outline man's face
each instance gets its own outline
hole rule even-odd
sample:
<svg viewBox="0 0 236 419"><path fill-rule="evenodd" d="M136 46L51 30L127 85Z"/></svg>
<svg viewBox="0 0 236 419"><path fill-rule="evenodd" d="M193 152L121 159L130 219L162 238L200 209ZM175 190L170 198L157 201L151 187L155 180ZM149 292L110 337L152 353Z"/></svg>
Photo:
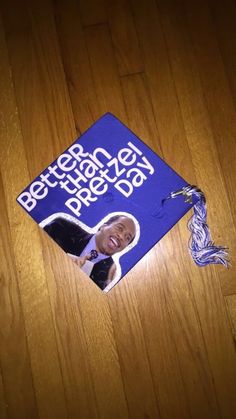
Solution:
<svg viewBox="0 0 236 419"><path fill-rule="evenodd" d="M124 216L122 216L112 223L108 225L104 224L96 234L96 242L97 250L102 253L108 255L112 255L123 250L126 246L127 247L135 236L136 230L133 220Z"/></svg>

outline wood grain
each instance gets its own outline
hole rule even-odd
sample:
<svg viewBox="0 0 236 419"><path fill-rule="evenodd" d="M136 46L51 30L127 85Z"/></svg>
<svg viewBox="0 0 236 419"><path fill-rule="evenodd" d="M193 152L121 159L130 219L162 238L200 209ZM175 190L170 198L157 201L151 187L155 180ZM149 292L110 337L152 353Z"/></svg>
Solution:
<svg viewBox="0 0 236 419"><path fill-rule="evenodd" d="M115 409L118 415L122 418L126 416L125 407L125 402L121 397L122 387L119 374L119 367L115 358L115 352L112 346L112 333L107 334L106 324L109 332L109 315L106 311L106 302L100 297L101 304L96 311L97 301L96 294L84 293L84 302L87 301L86 308L93 301L93 312L87 311L86 319L83 326L86 331L86 321L90 320L90 329L86 336L89 348L87 348L83 334L78 335L77 339L81 338L81 342L74 342L75 357L72 368L72 353L68 353L68 334L73 332L73 327L79 328L75 318L68 331L68 322L55 324L58 341L58 348L63 378L66 382L66 398L70 401L69 414L74 418L78 413L78 407L83 417L96 417L93 410L91 380L87 380L88 364L86 367L86 358L82 353L92 353L92 363L94 384L99 408L102 404L103 417L110 417L110 410ZM29 38L34 44L34 48L31 53L36 60L42 49L40 43L50 41L44 49L49 65L46 73L44 68L36 67L33 72L30 68L25 70L28 74L28 79L32 78L41 79L45 85L45 90L38 94L39 100L47 100L47 118L49 119L55 115L66 115L70 122L70 115L65 102L63 112L60 108L60 103L52 98L50 88L47 84L50 80L47 74L51 74L58 86L58 93L61 94L62 73L60 73L60 62L56 67L50 65L51 48L56 52L56 45L53 45L53 32L50 38L45 36L45 29L51 16L50 9L43 5L40 10L31 7L29 15L35 30L38 24L36 39L33 32ZM48 282L50 291L53 316L57 320L57 313L63 311L63 318L70 316L66 307L70 307L71 299L61 293L61 288L58 283L54 284L52 275L47 272ZM46 126L41 124L32 112L31 118L33 122L34 138L44 127L44 141L50 143L50 138L53 134L50 130L46 131ZM26 145L28 152L32 157L29 167L33 172L37 158L37 151L31 147L31 143L29 140ZM15 70L14 78L17 86L20 75L17 57L12 47L12 60L15 60ZM23 117L21 121L26 139L30 140L32 133ZM59 126L55 126L55 132L53 144L56 150L60 145L57 130ZM69 272L68 263L64 265L65 271L57 274L57 281L63 278ZM97 334L100 329L97 323L99 319L98 314L99 310L101 313L100 322L102 322L105 335ZM50 248L45 253L46 265L50 264ZM31 85L25 83L24 90L33 89L36 83ZM67 138L71 138L70 124L63 126L68 128ZM106 374L95 375L99 365L99 373L103 367ZM109 386L106 393L103 389L109 381ZM21 48L26 50L28 45L24 42ZM16 89L17 97L21 98L21 92ZM109 356L102 358L106 351L110 352ZM46 19L40 20L40 16L50 16ZM22 111L25 115L25 106L22 102ZM93 345L95 341L100 343L99 347ZM85 388L87 392L81 392L80 388ZM74 309L78 311L78 301ZM76 356L81 360L79 364L76 360ZM75 362L77 362L77 372L73 370L76 366ZM30 94L26 101L32 100ZM98 365L96 356L101 361ZM86 382L77 381L84 378ZM80 375L83 368L85 373ZM93 329L91 324L95 321ZM108 411L105 416L106 406ZM120 396L116 401L116 395ZM78 344L80 350L76 349ZM117 386L121 388L118 392ZM81 356L78 355L81 349ZM55 153L53 148L51 153ZM85 361L84 367L82 359Z"/></svg>
<svg viewBox="0 0 236 419"><path fill-rule="evenodd" d="M55 7L55 19L61 56L67 85L70 96L71 104L73 111L77 133L78 135L85 131L92 123L96 119L102 114L102 110L98 108L100 103L96 103L96 96L87 49L82 27L80 12L77 0L57 0Z"/></svg>
<svg viewBox="0 0 236 419"><path fill-rule="evenodd" d="M117 344L117 348L121 365L124 366L129 365L128 369L124 367L122 369L123 380L130 414L139 418L146 417L159 417L156 405L155 393L152 389L152 378L150 370L149 363L141 328L137 304L135 298L130 297L125 287L120 294L114 293L115 300L110 304L110 308L113 320L113 326ZM104 110L116 108L116 115L120 115L121 119L125 120L125 109L114 57L109 33L105 25L86 28L85 32L90 59L94 80L95 88L98 93L99 101L103 102ZM135 356L131 353L127 353L125 349L125 338L123 330L127 336L127 330L123 327L126 323L126 328L130 325L129 334ZM103 70L104 65L109 69L109 80ZM127 318L125 307L130 307L129 314ZM133 304L133 311L131 308Z"/></svg>
<svg viewBox="0 0 236 419"><path fill-rule="evenodd" d="M131 9L129 3L125 0L116 0L109 3L108 18L115 55L118 67L119 76L135 73L143 72L144 68L142 59L142 55L134 23Z"/></svg>
<svg viewBox="0 0 236 419"><path fill-rule="evenodd" d="M216 30L212 23L212 19L209 8L205 2L192 2L190 9L186 6L190 34L197 59L202 86L205 96L206 105L209 115L221 166L222 174L226 187L232 214L235 224L235 197L236 155L235 144L236 128L235 109L233 99L221 54L220 53L216 36ZM235 280L232 280L232 287L229 286L226 293L235 293ZM208 72L204 71L204 67L210 68ZM201 22L201 31L198 30L199 26L199 22ZM228 9L228 14L230 17L230 9Z"/></svg>
<svg viewBox="0 0 236 419"><path fill-rule="evenodd" d="M220 52L225 70L228 80L231 94L234 101L234 104L236 108L236 82L235 78L236 66L236 42L235 23L236 5L233 0L227 0L224 4L220 1L216 1L208 0L212 22L214 26Z"/></svg>
<svg viewBox="0 0 236 419"><path fill-rule="evenodd" d="M233 0L184 1L180 0L118 0L111 2L104 0L43 0L37 4L29 1L2 0L0 27L0 267L1 276L0 319L0 419L78 419L143 419L234 418L236 414L236 360L235 347L236 325L236 279L235 271L236 243L235 190L236 182L235 99L236 6ZM209 222L214 242L230 246L232 267L228 269L218 266L199 269L191 260L187 248L189 234L186 225L190 214L186 215L133 269L112 291L105 296L33 222L15 202L16 195L97 119L106 112L112 112L189 182L200 186L207 195Z"/></svg>
<svg viewBox="0 0 236 419"><path fill-rule="evenodd" d="M235 295L230 295L225 297L226 305L227 308L229 313L229 317L232 329L232 333L235 346L236 344L236 295L234 294Z"/></svg>
<svg viewBox="0 0 236 419"><path fill-rule="evenodd" d="M89 56L93 80L97 99L96 103L100 104L102 113L108 112L108 109L118 117L124 120L125 116L125 111L123 101L120 90L120 85L114 54L112 48L112 44L107 25L99 25L85 28L84 32Z"/></svg>
<svg viewBox="0 0 236 419"><path fill-rule="evenodd" d="M106 0L79 0L80 11L82 19L82 23L84 27L85 26L95 25L107 22L107 4Z"/></svg>
<svg viewBox="0 0 236 419"><path fill-rule="evenodd" d="M0 370L0 414L2 419L7 419L7 410L8 406L5 399L4 389L3 380L1 369Z"/></svg>
<svg viewBox="0 0 236 419"><path fill-rule="evenodd" d="M65 126L63 118L59 135L56 125L53 133L49 127L48 120L62 114L60 96L63 92L63 72L60 72L60 61L57 62L57 67L50 65L50 60L54 53L54 61L58 57L55 52L58 48L53 35L53 26L50 21L51 15L49 10L42 6L40 10L31 8L29 13L22 17L22 26L18 28L22 35L20 44L16 33L16 38L11 37L10 57L14 65L13 77L16 84L16 97L21 103L21 125L24 136L26 153L31 156L28 167L32 174L40 169L38 165L41 146L46 148L51 157L60 151L60 138L67 127L68 131L66 137L70 138L72 127L68 122ZM47 267L47 282L50 292L50 301L54 322L55 332L58 339L58 352L63 380L66 384L65 389L66 400L70 401L68 411L71 417L77 417L78 410L83 417L95 416L95 411L90 403L94 396L85 356L77 350L73 364L73 352L67 357L68 339L76 321L71 322L71 330L68 326L66 306L67 296L63 295L60 300L60 286L56 283L48 268L50 261L48 255L52 250L49 245L42 245L45 256L45 263ZM33 67L26 65L24 69L25 81L21 79L20 65L19 61L21 50L32 57ZM34 110L34 100L32 101L32 93L38 100L38 105L47 102L47 109L40 121ZM45 55L45 62L48 68L43 68L37 65L37 59L43 51ZM82 348L85 341L84 335L73 334L73 336L80 337L80 346L78 341L74 342L74 347ZM47 82L52 78L58 87L52 90ZM65 116L67 113L69 122L69 111L66 107L66 99L63 106ZM32 147L31 138L35 138L36 142L40 147ZM63 321L58 324L57 315L58 310L61 314ZM52 33L48 39L44 34L49 29ZM27 123L26 116L32 120L32 126ZM38 90L33 87L43 85L44 89ZM27 25L29 29L26 37L24 29ZM39 17L44 15L48 16L48 20ZM19 49L13 49L16 41ZM86 393L78 390L82 388L86 388ZM41 131L45 132L41 141ZM7 28L10 32L10 21ZM79 355L80 362L76 361ZM85 370L84 375L79 373ZM51 143L50 138L55 138ZM37 37L34 35L37 29ZM57 109L54 108L57 102ZM83 378L87 377L84 383Z"/></svg>
<svg viewBox="0 0 236 419"><path fill-rule="evenodd" d="M177 246L176 240L177 232L171 239L165 238L165 252L167 252L168 265L172 273L171 288L166 281L166 272L165 263L161 255L162 247L158 249L156 257L158 261L159 270L154 270L155 276L159 277L158 287L162 292L162 296L165 300L166 308L169 313L169 322L172 326L171 338L178 355L178 359L182 373L182 377L186 391L186 397L192 399L192 395L197 391L196 404L198 409L196 414L196 406L192 402L191 409L191 416L199 415L202 407L202 414L210 414L215 404L215 400L214 389L211 384L211 378L203 375L201 370L204 363L209 364L203 346L200 350L202 357L201 361L198 366L196 358L197 345L200 340L198 336L201 332L196 315L193 295L188 283L188 274L184 272L181 251L178 254L175 249L181 249L181 246ZM201 387L204 391L197 390L193 387L195 382L199 383L202 382ZM204 410L206 406L205 397L208 398L208 404L212 405L209 412ZM142 120L143 110L140 109L137 122ZM133 91L137 92L142 85L139 81ZM186 330L183 334L183 316L185 319ZM143 97L145 94L144 86L142 87ZM181 286L177 280L181 276ZM161 300L157 306L164 305ZM190 320L191 326L187 324L187 319ZM136 122L137 131L139 123ZM191 334L191 340L187 337ZM194 359L193 363L188 360ZM138 103L136 103L136 110L138 107ZM181 341L179 338L180 334L182 337ZM128 108L132 110L134 106ZM181 300L181 305L177 302ZM216 410L215 415L218 415ZM132 97L130 93L129 98Z"/></svg>
<svg viewBox="0 0 236 419"><path fill-rule="evenodd" d="M205 101L204 92L201 83L198 67L198 63L193 53L193 49L191 39L188 35L186 19L184 17L184 10L179 7L175 7L167 1L164 6L160 6L161 15L161 19L169 53L169 57L174 79L185 130L193 164L199 186L205 193L208 200L209 218L209 224L211 228L213 239L216 243L223 244L225 239L225 233L227 230L227 245L230 249L232 267L230 272L221 268L220 273L223 294L235 292L236 278L235 260L236 250L236 232L234 223L230 208L230 200L225 190L224 179L222 175L219 156L215 145L213 132ZM209 179L214 179L214 182L209 182ZM218 211L213 211L215 207Z"/></svg>
<svg viewBox="0 0 236 419"><path fill-rule="evenodd" d="M52 414L53 406L57 405L59 418L67 417L64 393L58 356L47 285L45 279L45 273L42 261L42 251L40 244L38 231L28 218L22 219L22 212L15 200L17 195L29 181L29 177L19 121L5 44L3 42L1 50L1 61L3 65L1 105L3 110L0 137L1 135L1 156L0 160L3 186L5 193L6 208L12 240L12 249L19 278L19 286L30 355L32 374L35 385L35 391L39 416L49 418ZM34 247L30 244L32 239Z"/></svg>
<svg viewBox="0 0 236 419"><path fill-rule="evenodd" d="M34 386L31 374L31 366L24 324L24 319L19 298L18 281L18 276L14 260L12 249L10 233L5 205L5 199L1 176L0 179L0 209L2 225L1 225L0 248L1 270L1 293L0 304L1 310L0 314L1 348L1 370L3 379L6 398L5 404L8 408L9 415L13 418L21 417L30 418L37 418L37 411L34 392Z"/></svg>
<svg viewBox="0 0 236 419"><path fill-rule="evenodd" d="M162 73L162 78L165 77L163 84L159 84L159 75L152 72L156 57L168 64L169 60L164 60L165 57L161 53L164 49L165 44L164 39L167 40L168 33L167 28L163 26L163 32L165 36L161 44L161 32L158 38L158 47L156 44L156 40L151 38L153 37L144 32L145 27L144 24L146 18L149 24L150 32L151 34L158 22L162 23L162 16L154 3L150 1L148 4L148 8L146 8L147 2L142 6L141 1L139 4L139 8L136 7L137 22L141 24L138 27L146 50L152 41L152 56L149 54L146 58L146 67L148 72L150 67L149 84L151 79L150 90L155 83L156 89L155 91L151 90L151 95L153 96L154 112L159 123L158 124L159 132L161 133L162 125L162 116L159 112L160 107L163 103L166 96L166 86L170 86L174 79L175 83L174 88L178 80L173 72L172 67L166 68L166 71ZM230 339L223 299L221 297L221 303L216 307L221 310L222 313L212 310L211 315L222 322L216 334L212 336L213 340L212 343L208 337L210 330L205 330L205 323L203 307L202 310L198 310L199 316L202 316L201 323L201 327L210 345L207 351L213 351L221 333L226 333L232 358L234 357L233 353L232 340ZM180 134L177 142L182 145L182 155L188 156L189 160L194 162L194 157L190 158L189 153L190 149L186 140L183 139L187 137L182 126L182 121L188 121L188 118L183 118L180 108L182 97L186 100L187 96L179 93L177 90L173 90L167 93L170 95L172 102L172 112L175 108L175 114L179 113L179 117L175 125L175 131ZM202 303L202 294L199 293L199 288L200 284L206 286L205 281L202 284L201 271L197 270L192 277L190 273L192 266L191 264L189 267L189 276L197 279L192 281L194 295L197 306ZM233 399L227 397L228 400L223 399L222 408L226 416L226 418L230 411L235 409ZM219 299L220 293L218 285L215 281L215 273L213 269L208 278L208 282L214 284L214 291ZM168 161L175 158L172 153L164 141L163 140L162 147L163 153ZM213 374L219 374L219 366L217 366L216 356L214 355L208 359L214 366ZM187 241L186 227L181 229L181 236L185 239L181 241L182 247L176 247L184 250L184 245ZM182 164L176 169L184 171L185 167L190 168L190 164L185 161L186 164ZM162 9L165 19L171 15L171 9L168 14L167 11ZM234 377L235 375L235 369L232 373L230 369L230 362L228 365L228 373ZM185 75L187 70L190 67L186 66L182 70L182 74ZM181 291L180 285L176 290L178 295ZM221 388L218 393L221 395L225 388ZM180 46L184 46L184 39L179 47L180 53L181 54ZM178 224L181 228L183 225L183 220ZM225 395L232 394L232 388L228 394L226 390ZM182 30L182 25L177 34L181 34ZM178 17L178 12L175 10L174 16ZM180 63L180 59L178 56L178 60L174 61ZM178 260L181 255L178 255L175 261ZM222 364L222 374L225 370ZM194 166L192 169L192 176L194 173ZM175 271L175 266L173 266L171 270ZM229 359L227 354L225 362ZM153 21L153 27L149 22ZM170 112L166 107L166 113ZM206 353L206 359L210 356ZM233 378L229 382L231 386ZM180 302L184 301L182 296ZM200 410L201 403L199 403L199 408ZM178 26L176 22L174 27ZM178 237L177 233L174 237ZM217 379L217 383L221 384ZM174 39L176 43L175 37L171 38ZM171 115L168 116L171 120ZM169 266L170 269L170 262L168 262ZM188 371L185 366L185 371ZM162 139L161 134L159 138ZM186 277L187 273L183 275ZM144 13L146 14L144 19ZM172 45L171 52L173 49Z"/></svg>

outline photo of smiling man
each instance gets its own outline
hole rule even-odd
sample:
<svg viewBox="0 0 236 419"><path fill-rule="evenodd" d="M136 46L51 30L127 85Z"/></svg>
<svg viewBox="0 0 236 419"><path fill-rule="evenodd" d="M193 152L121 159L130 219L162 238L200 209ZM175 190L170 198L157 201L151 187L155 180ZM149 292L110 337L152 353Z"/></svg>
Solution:
<svg viewBox="0 0 236 419"><path fill-rule="evenodd" d="M140 230L138 222L131 214L125 213L112 213L103 218L94 228L90 228L73 217L63 214L56 214L39 224L53 238L81 269L103 290L118 281L121 275L121 268L119 262L119 258L137 244L140 234Z"/></svg>

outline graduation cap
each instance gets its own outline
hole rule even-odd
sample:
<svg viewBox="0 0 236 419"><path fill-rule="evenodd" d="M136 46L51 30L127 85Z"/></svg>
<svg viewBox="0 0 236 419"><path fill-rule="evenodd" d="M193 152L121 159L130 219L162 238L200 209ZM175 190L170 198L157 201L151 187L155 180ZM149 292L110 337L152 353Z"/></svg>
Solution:
<svg viewBox="0 0 236 419"><path fill-rule="evenodd" d="M189 249L195 263L199 266L210 264L222 264L227 267L229 263L227 249L222 246L216 246L212 241L207 221L206 200L202 191L187 182L119 120L112 113L107 113L98 120L33 181L17 198L18 202L29 214L60 246L85 273L105 292L110 290L192 207L194 212L188 224L191 235L189 242Z"/></svg>

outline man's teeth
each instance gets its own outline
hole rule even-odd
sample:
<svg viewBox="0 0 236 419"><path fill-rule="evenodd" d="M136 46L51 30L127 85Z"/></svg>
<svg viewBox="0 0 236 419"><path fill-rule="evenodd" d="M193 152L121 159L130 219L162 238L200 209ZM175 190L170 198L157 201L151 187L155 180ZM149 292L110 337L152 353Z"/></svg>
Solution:
<svg viewBox="0 0 236 419"><path fill-rule="evenodd" d="M110 237L111 240L116 247L120 246L119 245L118 241L113 237Z"/></svg>

